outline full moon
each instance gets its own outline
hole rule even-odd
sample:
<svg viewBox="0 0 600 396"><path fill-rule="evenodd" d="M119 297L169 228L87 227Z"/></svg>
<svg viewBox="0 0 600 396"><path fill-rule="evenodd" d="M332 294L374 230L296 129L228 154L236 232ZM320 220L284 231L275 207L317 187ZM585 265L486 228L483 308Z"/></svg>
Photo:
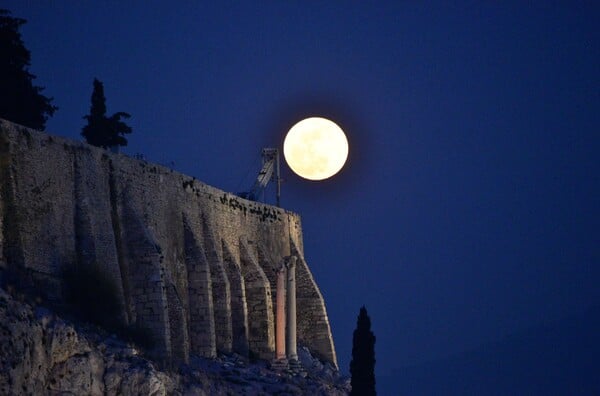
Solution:
<svg viewBox="0 0 600 396"><path fill-rule="evenodd" d="M318 117L312 117L303 120L294 125L287 134L284 141L283 149L285 160L294 173L306 179L313 180L324 180L338 173L345 163L348 155L348 141L342 129L332 121Z"/></svg>

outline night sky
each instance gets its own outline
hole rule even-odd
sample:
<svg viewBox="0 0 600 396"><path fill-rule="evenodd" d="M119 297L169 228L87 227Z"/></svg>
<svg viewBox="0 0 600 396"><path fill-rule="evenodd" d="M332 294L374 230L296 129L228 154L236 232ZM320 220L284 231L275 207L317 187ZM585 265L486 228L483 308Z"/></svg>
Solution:
<svg viewBox="0 0 600 396"><path fill-rule="evenodd" d="M341 369L348 372L353 331L360 306L367 305L376 337L377 375L383 376L401 368L456 354L529 328L583 312L600 304L600 28L600 8L597 2L401 2L235 2L217 7L208 2L36 1L4 1L2 7L29 21L20 31L32 55L31 71L60 110L46 123L48 132L79 140L84 116L88 114L94 76L104 82L108 112L129 111L133 130L125 154L141 153L150 161L167 165L231 193L248 189L260 167L260 150L264 147L282 147L284 135L293 124L308 115L331 118L346 131L351 149L343 172L324 182L303 181L283 165L282 207L302 215L306 258L325 299Z"/></svg>

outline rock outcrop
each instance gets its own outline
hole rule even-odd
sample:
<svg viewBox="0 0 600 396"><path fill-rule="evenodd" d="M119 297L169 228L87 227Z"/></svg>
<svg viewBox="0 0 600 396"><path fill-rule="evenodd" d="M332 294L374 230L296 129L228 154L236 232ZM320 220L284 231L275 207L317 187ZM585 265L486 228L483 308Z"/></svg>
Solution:
<svg viewBox="0 0 600 396"><path fill-rule="evenodd" d="M242 199L167 168L26 128L0 119L0 277L44 294L44 299L57 302L62 301L64 287L61 272L66 266L99 265L118 285L122 323L147 328L157 342L154 354L168 361L189 361L190 354L212 357L233 352L269 360L274 357L274 294L277 268L286 256L298 255L297 283L298 341L321 360L336 366L336 357L324 301L304 258L300 216L280 208ZM98 370L95 356L86 360L90 371ZM90 382L89 387L102 385Z"/></svg>
<svg viewBox="0 0 600 396"><path fill-rule="evenodd" d="M0 288L0 394L33 394L37 395L67 392L74 394L170 394L175 388L176 383L164 373L157 371L150 362L138 357L135 348L120 345L109 338L96 347L78 333L73 325L62 320L48 310L43 308L33 309L27 305L14 300Z"/></svg>
<svg viewBox="0 0 600 396"><path fill-rule="evenodd" d="M178 370L162 371L151 361L142 356L137 348L100 329L84 324L65 321L48 309L39 306L35 308L14 298L0 288L0 395L38 395L199 395L269 395L274 394L297 395L346 395L349 389L349 380L343 377L328 363L323 364L310 356L307 349L301 348L301 358L309 374L305 377L293 376L270 371L265 363L248 364L246 359L237 358L233 355L210 359L193 357L188 365L183 366Z"/></svg>

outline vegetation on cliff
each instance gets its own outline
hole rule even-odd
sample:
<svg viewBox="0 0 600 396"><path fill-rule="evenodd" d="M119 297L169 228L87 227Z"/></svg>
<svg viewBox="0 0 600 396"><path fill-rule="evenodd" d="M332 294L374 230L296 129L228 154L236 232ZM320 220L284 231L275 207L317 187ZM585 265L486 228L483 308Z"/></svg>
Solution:
<svg viewBox="0 0 600 396"><path fill-rule="evenodd" d="M37 130L43 130L48 117L52 116L58 107L52 105L52 99L40 94L45 88L32 84L36 76L29 72L31 56L30 52L25 46L19 31L20 27L27 22L23 19L12 17L10 11L0 8L0 117Z"/></svg>
<svg viewBox="0 0 600 396"><path fill-rule="evenodd" d="M125 324L121 315L121 303L117 285L97 263L89 265L67 265L63 272L64 286L64 297L67 304L68 313L79 320L97 325L108 331L113 332L123 339L145 349L153 349L155 342L149 330L136 323Z"/></svg>
<svg viewBox="0 0 600 396"><path fill-rule="evenodd" d="M121 120L130 118L130 114L123 112L119 112L115 113L109 117L106 116L106 99L104 93L103 83L97 79L94 79L93 86L93 92L91 98L91 103L90 114L83 117L88 121L83 128L81 134L86 140L86 142L95 146L106 148L121 146L126 146L128 142L124 135L132 132L131 127Z"/></svg>

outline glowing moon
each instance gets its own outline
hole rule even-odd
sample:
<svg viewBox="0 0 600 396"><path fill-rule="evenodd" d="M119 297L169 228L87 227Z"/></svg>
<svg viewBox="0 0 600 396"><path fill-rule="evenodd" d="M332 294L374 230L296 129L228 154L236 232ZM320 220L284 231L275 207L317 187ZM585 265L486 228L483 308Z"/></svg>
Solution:
<svg viewBox="0 0 600 396"><path fill-rule="evenodd" d="M321 180L326 179L338 173L345 163L348 155L348 141L342 129L336 124L328 119L317 117L303 119L292 127L285 137L283 149L285 159L290 168L298 175L309 180Z"/></svg>

